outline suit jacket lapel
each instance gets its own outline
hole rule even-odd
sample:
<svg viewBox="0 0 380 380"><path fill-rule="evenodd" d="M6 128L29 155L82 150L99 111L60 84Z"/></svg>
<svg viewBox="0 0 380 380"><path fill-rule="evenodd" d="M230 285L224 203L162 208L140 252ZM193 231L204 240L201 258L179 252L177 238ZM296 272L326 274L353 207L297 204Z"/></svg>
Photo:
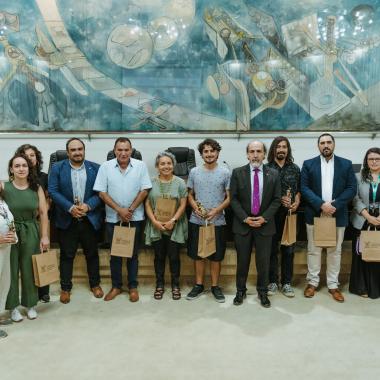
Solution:
<svg viewBox="0 0 380 380"><path fill-rule="evenodd" d="M269 181L270 183L270 176L268 172L268 168L264 165L263 166L263 185L262 198L260 204L260 206L261 208L264 203L265 205L267 195L268 193L268 187L270 186Z"/></svg>
<svg viewBox="0 0 380 380"><path fill-rule="evenodd" d="M316 178L316 183L317 195L322 196L322 182L321 177L322 173L321 159L319 155L315 160L315 169L317 173Z"/></svg>
<svg viewBox="0 0 380 380"><path fill-rule="evenodd" d="M336 198L335 193L337 183L339 175L338 174L340 170L340 162L338 157L334 156L334 170L333 183L332 196L334 200Z"/></svg>
<svg viewBox="0 0 380 380"><path fill-rule="evenodd" d="M85 194L84 198L86 199L90 197L90 194L92 190L91 186L92 182L91 180L92 178L93 172L92 168L89 163L85 160L86 175L87 177L85 189Z"/></svg>
<svg viewBox="0 0 380 380"><path fill-rule="evenodd" d="M71 167L68 159L67 159L64 164L64 175L63 177L67 185L68 186L65 186L68 192L69 199L73 199L73 189L71 175Z"/></svg>

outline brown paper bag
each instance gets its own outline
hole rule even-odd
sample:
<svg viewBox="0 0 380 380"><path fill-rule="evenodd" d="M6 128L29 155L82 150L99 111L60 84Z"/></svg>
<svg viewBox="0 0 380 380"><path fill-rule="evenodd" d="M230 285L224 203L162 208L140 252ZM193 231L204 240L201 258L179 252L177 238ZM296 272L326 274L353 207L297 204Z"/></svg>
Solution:
<svg viewBox="0 0 380 380"><path fill-rule="evenodd" d="M131 258L133 256L133 252L135 236L136 228L128 226L122 226L120 222L120 225L114 227L113 237L112 241L111 250L111 255L114 256Z"/></svg>
<svg viewBox="0 0 380 380"><path fill-rule="evenodd" d="M157 197L156 204L154 214L157 220L162 223L167 222L173 218L175 214L176 210L177 203L176 199L159 197L158 199Z"/></svg>
<svg viewBox="0 0 380 380"><path fill-rule="evenodd" d="M314 217L314 245L317 247L335 247L337 242L336 241L336 219L332 217L320 216L322 217Z"/></svg>
<svg viewBox="0 0 380 380"><path fill-rule="evenodd" d="M368 262L380 262L380 231L373 231L367 230L369 231L362 231L360 235L359 248L359 252L361 252L362 260Z"/></svg>
<svg viewBox="0 0 380 380"><path fill-rule="evenodd" d="M34 282L36 286L40 287L51 284L55 282L59 281L60 277L58 266L57 254L54 252L39 253L41 254L32 255L32 259L34 278Z"/></svg>
<svg viewBox="0 0 380 380"><path fill-rule="evenodd" d="M296 242L297 224L297 214L292 214L290 210L289 210L288 214L286 217L282 236L281 241L281 245L289 246L295 243Z"/></svg>
<svg viewBox="0 0 380 380"><path fill-rule="evenodd" d="M204 258L210 256L216 252L215 230L215 226L212 224L207 224L207 222L205 226L200 226L199 231L198 252L198 256Z"/></svg>

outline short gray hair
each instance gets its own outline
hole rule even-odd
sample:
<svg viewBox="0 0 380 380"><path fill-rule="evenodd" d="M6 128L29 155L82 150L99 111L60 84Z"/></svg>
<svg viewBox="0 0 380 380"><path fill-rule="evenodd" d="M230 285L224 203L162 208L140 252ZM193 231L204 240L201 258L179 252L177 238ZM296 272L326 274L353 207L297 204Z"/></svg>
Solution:
<svg viewBox="0 0 380 380"><path fill-rule="evenodd" d="M171 153L166 151L162 151L157 154L155 161L155 167L158 167L159 160L163 157L167 157L170 158L173 164L174 167L177 163L175 156Z"/></svg>

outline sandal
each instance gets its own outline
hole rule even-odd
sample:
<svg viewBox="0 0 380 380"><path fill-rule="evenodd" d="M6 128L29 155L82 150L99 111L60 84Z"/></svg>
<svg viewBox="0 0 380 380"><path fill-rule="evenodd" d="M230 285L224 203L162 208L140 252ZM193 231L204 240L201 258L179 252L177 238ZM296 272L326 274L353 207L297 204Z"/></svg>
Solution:
<svg viewBox="0 0 380 380"><path fill-rule="evenodd" d="M179 288L173 288L172 291L172 299L175 300L179 300L181 297L181 293Z"/></svg>
<svg viewBox="0 0 380 380"><path fill-rule="evenodd" d="M161 300L163 298L164 288L160 287L156 287L154 294L154 299L159 300Z"/></svg>

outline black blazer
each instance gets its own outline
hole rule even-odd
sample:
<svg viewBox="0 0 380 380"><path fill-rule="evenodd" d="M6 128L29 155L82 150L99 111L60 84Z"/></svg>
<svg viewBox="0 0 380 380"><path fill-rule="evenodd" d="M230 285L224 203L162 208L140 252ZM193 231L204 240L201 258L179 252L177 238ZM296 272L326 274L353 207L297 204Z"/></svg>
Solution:
<svg viewBox="0 0 380 380"><path fill-rule="evenodd" d="M252 190L250 168L250 164L234 169L232 173L230 188L231 200L231 206L234 214L233 223L233 232L237 234L246 235L252 228L247 224L243 222L246 217L251 216L251 198ZM263 169L263 189L259 215L265 218L268 222L256 229L264 235L273 235L276 230L274 221L274 217L281 204L281 188L280 179L277 170L271 168L264 164Z"/></svg>

